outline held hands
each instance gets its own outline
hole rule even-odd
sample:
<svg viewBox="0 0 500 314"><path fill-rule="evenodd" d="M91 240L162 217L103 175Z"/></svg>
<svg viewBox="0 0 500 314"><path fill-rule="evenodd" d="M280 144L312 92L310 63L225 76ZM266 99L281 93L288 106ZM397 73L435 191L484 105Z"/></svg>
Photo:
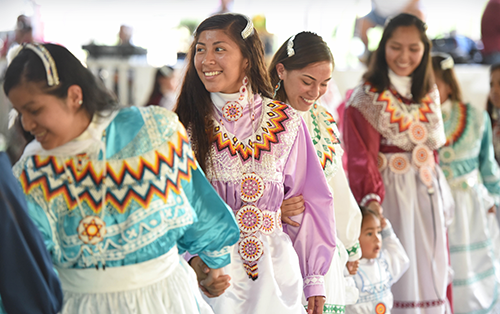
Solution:
<svg viewBox="0 0 500 314"><path fill-rule="evenodd" d="M347 268L350 275L356 275L359 267L359 260L355 260L357 261L348 261L346 265Z"/></svg>
<svg viewBox="0 0 500 314"><path fill-rule="evenodd" d="M312 296L308 298L308 314L323 314L323 310L326 299L325 297L321 296Z"/></svg>
<svg viewBox="0 0 500 314"><path fill-rule="evenodd" d="M231 279L229 275L224 275L223 269L212 269L207 266L199 256L193 257L189 263L194 270L197 276L198 283L200 288L207 297L212 298L220 296L230 285L229 281Z"/></svg>
<svg viewBox="0 0 500 314"><path fill-rule="evenodd" d="M299 195L283 201L282 205L281 206L282 218L282 222L283 222L295 227L299 227L301 225L300 224L290 219L291 216L294 216L303 213L305 209L303 197Z"/></svg>

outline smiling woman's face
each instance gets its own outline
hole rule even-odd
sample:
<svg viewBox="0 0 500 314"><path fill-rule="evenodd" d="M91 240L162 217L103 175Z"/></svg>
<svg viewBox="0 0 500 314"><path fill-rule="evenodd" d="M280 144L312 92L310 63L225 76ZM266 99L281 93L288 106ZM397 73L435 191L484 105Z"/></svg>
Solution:
<svg viewBox="0 0 500 314"><path fill-rule="evenodd" d="M244 58L237 44L222 30L209 30L201 32L196 45L196 52L194 60L194 64L199 77L209 92L237 93L242 85L243 78L245 77L245 71L248 65L248 60Z"/></svg>
<svg viewBox="0 0 500 314"><path fill-rule="evenodd" d="M420 64L424 53L425 48L420 36L418 29L414 26L399 26L394 31L392 35L388 40L385 47L385 55L386 61L390 69L399 76L410 76Z"/></svg>
<svg viewBox="0 0 500 314"><path fill-rule="evenodd" d="M44 149L49 150L60 146L74 139L82 133L82 126L88 125L90 121L78 103L80 101L76 97L80 97L73 94L75 89L80 89L75 84L68 89L68 97L64 100L48 94L43 93L38 84L32 82L28 82L18 85L10 90L8 96L13 105L15 110L21 115L21 120L24 130L31 133Z"/></svg>
<svg viewBox="0 0 500 314"><path fill-rule="evenodd" d="M288 104L298 111L307 111L320 97L326 93L328 86L328 84L331 79L333 68L332 62L327 61L323 61L321 62L313 63L301 69L287 71L282 64L277 64L277 71L283 82L285 88Z"/></svg>

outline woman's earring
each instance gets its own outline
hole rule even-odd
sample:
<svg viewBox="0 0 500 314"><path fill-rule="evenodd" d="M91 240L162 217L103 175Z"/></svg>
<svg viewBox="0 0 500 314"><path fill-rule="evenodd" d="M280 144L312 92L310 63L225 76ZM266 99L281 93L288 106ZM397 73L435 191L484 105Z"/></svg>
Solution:
<svg viewBox="0 0 500 314"><path fill-rule="evenodd" d="M280 89L282 80L280 79L275 87L273 98L275 98L278 91Z"/></svg>
<svg viewBox="0 0 500 314"><path fill-rule="evenodd" d="M79 100L78 104L81 105L83 104L83 100Z"/></svg>

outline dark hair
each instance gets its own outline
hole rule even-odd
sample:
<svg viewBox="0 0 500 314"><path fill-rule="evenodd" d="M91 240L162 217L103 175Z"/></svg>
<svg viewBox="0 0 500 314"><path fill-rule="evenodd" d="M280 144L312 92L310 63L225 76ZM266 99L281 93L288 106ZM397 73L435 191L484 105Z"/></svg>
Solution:
<svg viewBox="0 0 500 314"><path fill-rule="evenodd" d="M43 44L54 60L60 83L55 86L48 86L46 71L43 63L39 56L32 50L26 48L21 50L8 67L5 76L5 81L3 86L5 94L8 95L11 89L27 82L41 83L42 92L63 99L67 97L68 88L73 85L77 85L82 89L83 101L82 107L91 117L96 113L106 110L114 109L118 107L116 99L92 73L70 52L66 48L59 45L51 44Z"/></svg>
<svg viewBox="0 0 500 314"><path fill-rule="evenodd" d="M387 42L392 36L395 30L399 27L415 26L420 34L420 38L424 45L424 53L421 62L412 74L413 79L412 82L411 92L415 101L420 102L431 90L433 86L432 71L430 57L430 53L432 45L426 34L426 24L416 16L410 14L402 13L391 19L385 28L379 45L373 56L367 71L362 78L380 91L390 88L390 81L388 75L388 65L386 59L386 46Z"/></svg>
<svg viewBox="0 0 500 314"><path fill-rule="evenodd" d="M244 58L248 60L247 75L251 89L254 93L258 93L263 96L271 98L272 90L265 66L263 45L255 29L253 34L245 39L242 38L241 32L246 26L248 22L247 18L242 14L220 14L212 16L204 20L198 27L195 32L195 36L188 55L188 66L176 107L175 111L186 128L190 129L191 139L196 157L202 169L206 170L206 163L213 133L209 125L211 117L213 113L213 106L210 95L198 75L194 63L194 59L196 52L196 45L200 35L203 31L212 30L223 30L238 46Z"/></svg>
<svg viewBox="0 0 500 314"><path fill-rule="evenodd" d="M331 52L328 46L321 36L311 32L299 32L293 40L293 47L295 54L290 57L289 58L287 49L290 38L282 44L282 45L275 54L269 67L269 74L272 86L275 86L280 80L276 69L276 65L281 62L287 71L297 70L302 69L311 64L326 61L330 62L334 65L334 60ZM284 85L281 85L274 98L285 103L287 97Z"/></svg>
<svg viewBox="0 0 500 314"><path fill-rule="evenodd" d="M359 206L362 215L362 219L364 222L365 217L369 216L370 215L375 217L380 220L381 217L380 216L378 212L374 211L373 210L368 208L364 206Z"/></svg>
<svg viewBox="0 0 500 314"><path fill-rule="evenodd" d="M493 111L495 107L494 106L488 96L487 103L487 111L490 117L491 122L492 126L496 121L496 119L493 119ZM490 68L490 78L494 71L500 70L500 63L495 63L497 64L493 64ZM491 87L491 82L490 83L490 89ZM489 79L491 80L491 78Z"/></svg>
<svg viewBox="0 0 500 314"><path fill-rule="evenodd" d="M448 69L444 70L441 67L441 62L448 58L440 55L435 55L437 56L432 56L432 65L435 76L448 85L451 89L451 93L450 98L454 101L462 102L462 95L460 87L453 68Z"/></svg>
<svg viewBox="0 0 500 314"><path fill-rule="evenodd" d="M159 101L163 96L160 85L159 80L160 77L172 77L174 70L172 67L168 66L164 66L157 69L154 80L153 88L149 98L146 104L144 105L149 105L153 104L158 105Z"/></svg>

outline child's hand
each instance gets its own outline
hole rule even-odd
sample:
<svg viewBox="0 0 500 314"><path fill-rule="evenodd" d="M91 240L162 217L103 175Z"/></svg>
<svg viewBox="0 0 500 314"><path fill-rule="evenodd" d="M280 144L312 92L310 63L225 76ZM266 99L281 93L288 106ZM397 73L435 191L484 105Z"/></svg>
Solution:
<svg viewBox="0 0 500 314"><path fill-rule="evenodd" d="M381 215L380 218L380 223L382 231L386 226L387 224L387 222L384 216Z"/></svg>
<svg viewBox="0 0 500 314"><path fill-rule="evenodd" d="M352 261L347 262L346 266L350 275L356 275L359 267L359 260L357 260L355 261L350 262Z"/></svg>
<svg viewBox="0 0 500 314"><path fill-rule="evenodd" d="M496 214L496 205L493 205L488 211L488 213L491 213Z"/></svg>

